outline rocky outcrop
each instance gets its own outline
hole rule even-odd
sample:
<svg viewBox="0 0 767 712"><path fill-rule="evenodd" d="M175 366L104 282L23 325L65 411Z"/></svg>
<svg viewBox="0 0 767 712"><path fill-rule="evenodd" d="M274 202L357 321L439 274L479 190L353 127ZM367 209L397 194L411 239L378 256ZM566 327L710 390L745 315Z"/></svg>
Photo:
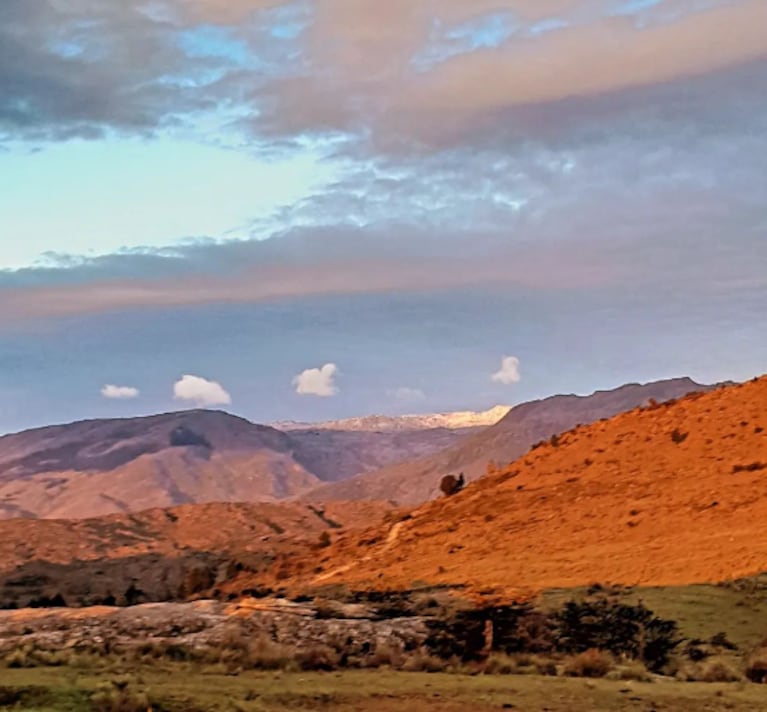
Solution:
<svg viewBox="0 0 767 712"><path fill-rule="evenodd" d="M230 604L209 600L184 603L160 603L139 605L126 608L98 607L75 609L30 609L0 612L0 655L14 650L31 648L48 651L77 650L92 651L104 649L127 652L140 646L165 645L173 644L191 651L201 651L237 645L240 641L263 638L299 650L322 646L344 651L346 655L364 656L385 645L401 650L414 650L422 646L428 636L427 620L420 617L382 618L372 610L358 605L347 606L335 612L334 617L327 617L314 606L277 599L260 600L246 599Z"/></svg>

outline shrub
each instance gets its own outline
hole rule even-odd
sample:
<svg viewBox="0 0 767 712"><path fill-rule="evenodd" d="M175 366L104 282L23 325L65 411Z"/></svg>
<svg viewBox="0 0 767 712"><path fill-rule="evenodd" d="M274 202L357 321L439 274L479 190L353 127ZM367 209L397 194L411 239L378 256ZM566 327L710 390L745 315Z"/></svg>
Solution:
<svg viewBox="0 0 767 712"><path fill-rule="evenodd" d="M725 632L720 632L711 637L710 641L709 641L711 645L733 651L737 650L738 646L729 640Z"/></svg>
<svg viewBox="0 0 767 712"><path fill-rule="evenodd" d="M492 653L482 667L483 674L496 675L527 674L556 676L557 672L555 663L551 660L539 656L522 653L511 655Z"/></svg>
<svg viewBox="0 0 767 712"><path fill-rule="evenodd" d="M758 461L746 464L737 464L733 466L732 471L733 473L746 472L754 472L762 470L767 469L767 463L763 463Z"/></svg>
<svg viewBox="0 0 767 712"><path fill-rule="evenodd" d="M676 444L680 444L686 440L688 436L688 433L683 432L676 428L671 432L671 437L672 441Z"/></svg>
<svg viewBox="0 0 767 712"><path fill-rule="evenodd" d="M339 652L328 646L313 646L305 649L299 650L295 656L296 661L300 669L308 671L331 671L337 669L341 663Z"/></svg>
<svg viewBox="0 0 767 712"><path fill-rule="evenodd" d="M604 677L610 671L613 666L614 661L611 655L604 651L596 649L589 649L571 658L566 664L564 670L565 675L575 677L586 677L593 678Z"/></svg>
<svg viewBox="0 0 767 712"><path fill-rule="evenodd" d="M431 673L444 672L450 664L449 660L434 656L420 650L415 652L407 658L401 668L404 672L427 672Z"/></svg>
<svg viewBox="0 0 767 712"><path fill-rule="evenodd" d="M295 652L292 648L276 642L265 636L261 636L248 642L243 661L249 667L265 670L271 670L284 669L289 667L294 658Z"/></svg>
<svg viewBox="0 0 767 712"><path fill-rule="evenodd" d="M742 680L742 674L730 663L724 659L708 660L703 666L701 678L701 682L735 682Z"/></svg>
<svg viewBox="0 0 767 712"><path fill-rule="evenodd" d="M504 615L506 626L496 618L494 622L494 648L502 650L508 653L518 652L541 653L549 653L555 649L555 619L550 615L533 609L528 606L516 606L505 610ZM512 612L516 610L516 619Z"/></svg>
<svg viewBox="0 0 767 712"><path fill-rule="evenodd" d="M510 656L503 654L492 654L487 659L483 667L483 673L490 675L503 675L516 674L519 669L518 660Z"/></svg>
<svg viewBox="0 0 767 712"><path fill-rule="evenodd" d="M728 661L722 658L709 658L705 662L699 663L688 663L682 664L676 674L677 679L690 682L706 682L710 683L725 682L733 682L741 680L742 676L738 670Z"/></svg>
<svg viewBox="0 0 767 712"><path fill-rule="evenodd" d="M404 663L405 659L402 651L388 643L379 643L375 648L365 662L368 666L377 668L382 667L400 668Z"/></svg>
<svg viewBox="0 0 767 712"><path fill-rule="evenodd" d="M90 702L91 704L90 709L94 712L145 712L153 708L149 699L146 693L123 689L106 689L95 692L91 697Z"/></svg>
<svg viewBox="0 0 767 712"><path fill-rule="evenodd" d="M647 682L652 681L652 677L645 666L641 663L637 661L630 661L618 665L605 676L611 680Z"/></svg>
<svg viewBox="0 0 767 712"><path fill-rule="evenodd" d="M455 611L446 618L440 618L426 622L431 632L424 643L430 655L443 659L456 658L463 662L482 659L486 644L485 631L487 612L482 610Z"/></svg>
<svg viewBox="0 0 767 712"><path fill-rule="evenodd" d="M747 662L745 672L746 678L752 682L762 684L767 683L767 649L762 649L752 655Z"/></svg>
<svg viewBox="0 0 767 712"><path fill-rule="evenodd" d="M617 656L621 655L643 661L651 671L657 672L667 664L671 653L681 643L676 622L658 618L641 603L633 606L621 603L603 597L593 600L568 602L556 616L556 647L564 652L579 653L591 649L605 650Z"/></svg>

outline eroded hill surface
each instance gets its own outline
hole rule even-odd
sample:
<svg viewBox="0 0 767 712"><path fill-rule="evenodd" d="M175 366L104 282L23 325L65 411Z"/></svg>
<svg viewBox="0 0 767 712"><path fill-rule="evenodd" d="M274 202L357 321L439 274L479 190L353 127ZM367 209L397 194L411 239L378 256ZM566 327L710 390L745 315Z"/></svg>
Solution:
<svg viewBox="0 0 767 712"><path fill-rule="evenodd" d="M340 535L319 559L293 562L292 574L306 586L345 584L355 587L408 588L416 583L466 586L475 591L494 591L509 595L555 587L569 587L599 582L654 585L670 585L727 580L767 570L767 537L763 536L767 513L767 376L745 384L720 388L663 405L652 404L592 425L579 427L543 444L501 471L472 484L456 496L422 505L393 526L377 526L365 532Z"/></svg>
<svg viewBox="0 0 767 712"><path fill-rule="evenodd" d="M521 456L535 443L581 424L586 424L624 412L653 400L661 402L695 392L709 391L714 387L698 384L687 377L644 384L628 384L612 390L599 391L589 396L559 395L516 406L494 425L463 439L441 452L390 466L340 482L322 485L302 496L306 501L353 500L385 500L404 506L413 506L438 496L440 479L444 474L463 472L470 481L485 474L489 461L505 464Z"/></svg>
<svg viewBox="0 0 767 712"><path fill-rule="evenodd" d="M0 521L0 607L20 607L60 602L75 606L99 604L106 601L119 604L180 599L214 587L244 567L253 572L271 570L277 557L289 558L316 550L328 533L368 525L372 521L382 521L388 508L372 503L332 503L322 508L291 503L233 504L200 504L80 520L39 520L25 519Z"/></svg>

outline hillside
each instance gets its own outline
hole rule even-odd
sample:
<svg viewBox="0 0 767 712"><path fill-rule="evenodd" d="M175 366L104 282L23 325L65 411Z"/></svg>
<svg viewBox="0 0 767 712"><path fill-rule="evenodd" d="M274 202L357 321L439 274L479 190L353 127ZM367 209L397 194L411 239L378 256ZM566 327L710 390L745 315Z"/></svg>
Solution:
<svg viewBox="0 0 767 712"><path fill-rule="evenodd" d="M763 537L767 511L767 376L748 383L690 396L676 402L639 408L602 422L579 427L532 450L512 466L472 484L456 496L422 505L392 527L377 526L361 534L340 535L320 561L292 562L296 579L313 586L343 583L358 587L412 587L415 583L468 586L473 590L515 595L525 591L608 582L638 585L673 585L724 580L767 571L767 538Z"/></svg>
<svg viewBox="0 0 767 712"><path fill-rule="evenodd" d="M88 421L37 429L0 438L0 518L24 517L77 518L184 504L217 501L273 501L295 496L325 481L339 480L409 458L431 454L455 443L462 432L440 429L408 431L356 432L311 430L286 433L218 411L187 411L140 418Z"/></svg>
<svg viewBox="0 0 767 712"><path fill-rule="evenodd" d="M219 412L188 411L134 419L89 421L28 431L0 438L0 511L4 517L82 517L198 502L273 500L303 491L320 481L301 461L290 438L279 431Z"/></svg>
<svg viewBox="0 0 767 712"><path fill-rule="evenodd" d="M415 505L439 495L438 483L444 474L464 472L469 481L484 475L491 461L500 464L509 463L524 454L533 444L581 424L586 424L624 412L654 399L660 402L713 388L696 383L687 377L642 384L628 384L612 390L600 391L588 396L560 395L515 406L496 424L464 438L452 446L436 454L390 466L341 482L320 486L301 497L308 501L357 500L378 500L395 502L399 505Z"/></svg>
<svg viewBox="0 0 767 712"><path fill-rule="evenodd" d="M482 428L465 428L454 430L443 428L404 430L393 429L380 431L316 429L292 430L287 432L302 462L323 482L334 482L341 481L394 464L433 455L460 442L466 435L477 432Z"/></svg>
<svg viewBox="0 0 767 712"><path fill-rule="evenodd" d="M78 520L42 520L24 519L0 521L0 608L27 605L35 599L60 595L71 605L95 603L110 595L119 599L132 585L150 600L172 599L212 586L233 562L245 562L251 570L269 567L278 554L289 556L317 545L321 533L363 526L383 519L387 507L371 503L340 503L318 508L289 503L229 504L215 503L190 505Z"/></svg>

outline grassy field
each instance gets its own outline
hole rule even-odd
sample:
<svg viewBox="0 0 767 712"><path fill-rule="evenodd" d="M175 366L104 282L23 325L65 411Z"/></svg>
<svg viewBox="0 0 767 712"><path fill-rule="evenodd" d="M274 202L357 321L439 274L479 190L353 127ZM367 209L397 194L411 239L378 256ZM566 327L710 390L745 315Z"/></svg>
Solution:
<svg viewBox="0 0 767 712"><path fill-rule="evenodd" d="M767 687L742 683L728 684L683 683L668 681L646 683L523 676L478 676L377 671L347 671L339 673L244 673L234 676L178 664L119 673L99 674L92 671L58 668L0 670L0 707L22 710L84 712L210 712L215 711L272 712L295 712L299 710L333 710L339 712L480 712L503 709L549 712L607 712L665 710L676 712L758 711L767 709Z"/></svg>
<svg viewBox="0 0 767 712"><path fill-rule="evenodd" d="M658 616L676 621L682 634L687 638L707 640L722 631L743 652L751 650L767 638L767 574L742 581L719 585L704 584L679 587L638 587L625 590L617 596L628 603L635 604L641 601ZM547 591L543 597L543 607L554 608L571 599L585 596L586 589L561 589Z"/></svg>
<svg viewBox="0 0 767 712"><path fill-rule="evenodd" d="M86 654L73 656L68 664L61 664L67 655L28 667L0 667L0 709L76 712L299 712L303 710L331 710L339 712L480 712L504 709L549 712L670 712L767 711L767 686L744 682L683 682L646 674L629 681L616 679L557 677L524 674L510 675L466 674L467 665L449 673L402 672L389 669L320 672L255 671L236 662L173 662L181 658L113 656L105 659ZM711 660L721 660L741 677L748 654L767 637L767 577L729 584L663 588L613 589L611 595L632 604L641 601L659 616L677 621L684 638L705 641L722 632L733 645L729 649L718 649ZM543 595L542 608L558 608L567 600L587 597L587 590L552 590Z"/></svg>

